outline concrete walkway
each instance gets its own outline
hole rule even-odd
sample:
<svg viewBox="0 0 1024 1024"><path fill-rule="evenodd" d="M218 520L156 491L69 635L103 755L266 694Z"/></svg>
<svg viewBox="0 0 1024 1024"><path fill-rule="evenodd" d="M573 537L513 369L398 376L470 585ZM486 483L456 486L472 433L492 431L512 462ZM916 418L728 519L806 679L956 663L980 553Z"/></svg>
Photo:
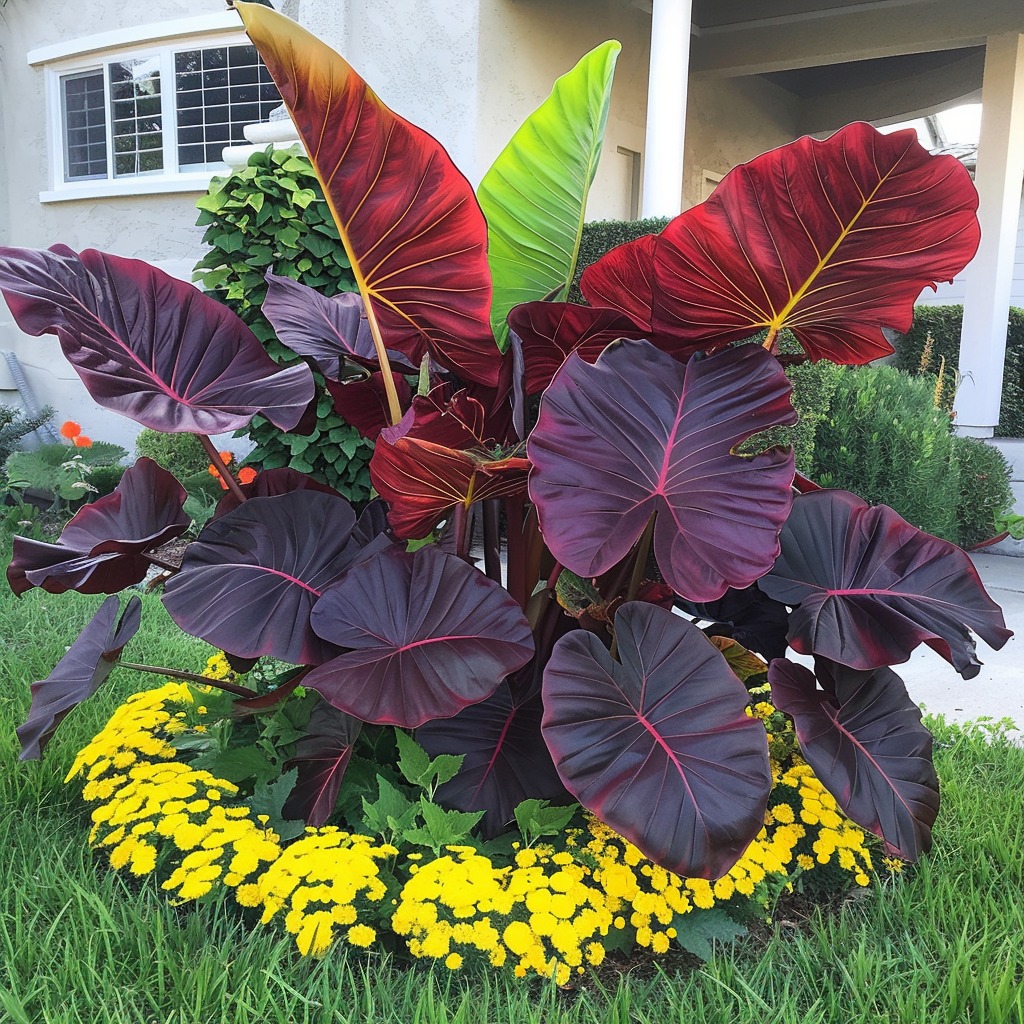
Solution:
<svg viewBox="0 0 1024 1024"><path fill-rule="evenodd" d="M981 553L973 555L972 559L990 595L1002 607L1007 626L1016 633L1000 651L993 651L982 641L978 640L978 657L983 663L980 673L972 680L963 680L950 665L924 645L918 648L907 663L892 667L904 680L912 698L929 712L942 714L949 720L961 722L987 716L997 719L1007 717L1014 719L1019 728L1024 729L1024 559Z"/></svg>

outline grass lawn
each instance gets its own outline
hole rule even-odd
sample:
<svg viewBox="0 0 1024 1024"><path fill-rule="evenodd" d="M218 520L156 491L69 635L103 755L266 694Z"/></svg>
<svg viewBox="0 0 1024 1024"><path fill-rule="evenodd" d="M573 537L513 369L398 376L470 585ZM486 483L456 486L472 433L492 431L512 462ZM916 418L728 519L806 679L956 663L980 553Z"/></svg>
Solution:
<svg viewBox="0 0 1024 1024"><path fill-rule="evenodd" d="M33 592L17 601L4 589L0 602L0 814L0 1020L14 1024L151 1024L330 1022L550 1022L788 1024L1019 1024L1024 1021L1024 750L983 729L935 725L943 802L933 852L919 866L830 912L818 911L797 927L785 905L766 937L741 941L695 970L682 958L587 976L572 992L495 975L430 970L356 952L304 962L273 928L248 929L234 905L171 908L151 878L140 887L104 868L86 847L86 816L75 787L61 785L74 754L129 692L157 684L157 678L117 671L103 691L69 718L40 763L17 764L15 729L28 710L30 681L45 677L101 599ZM157 600L146 598L143 630L127 649L134 659L198 671L210 650L172 628Z"/></svg>

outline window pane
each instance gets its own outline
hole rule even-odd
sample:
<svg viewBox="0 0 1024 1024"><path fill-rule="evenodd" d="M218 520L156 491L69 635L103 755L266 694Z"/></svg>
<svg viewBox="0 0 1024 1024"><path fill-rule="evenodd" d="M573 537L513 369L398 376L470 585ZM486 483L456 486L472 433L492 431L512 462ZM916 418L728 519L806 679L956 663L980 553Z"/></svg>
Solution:
<svg viewBox="0 0 1024 1024"><path fill-rule="evenodd" d="M162 134L159 57L152 57L116 62L109 65L112 129L115 156L114 163L114 176L141 175L163 171Z"/></svg>
<svg viewBox="0 0 1024 1024"><path fill-rule="evenodd" d="M178 158L180 171L215 169L221 165L221 154L226 145L246 144L242 129L245 125L266 119L281 102L279 93L267 70L260 61L255 47L248 44L183 51L175 53L175 88L178 123Z"/></svg>
<svg viewBox="0 0 1024 1024"><path fill-rule="evenodd" d="M74 75L63 76L60 81L64 132L64 181L107 177L107 151L104 115L105 103L103 72L98 70Z"/></svg>

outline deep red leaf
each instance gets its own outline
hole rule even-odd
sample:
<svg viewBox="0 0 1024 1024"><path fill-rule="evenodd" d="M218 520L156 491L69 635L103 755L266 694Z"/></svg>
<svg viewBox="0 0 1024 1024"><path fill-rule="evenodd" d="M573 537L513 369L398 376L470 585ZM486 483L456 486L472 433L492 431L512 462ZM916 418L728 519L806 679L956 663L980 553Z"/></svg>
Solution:
<svg viewBox="0 0 1024 1024"><path fill-rule="evenodd" d="M315 604L312 621L315 629L330 644L349 650L311 672L304 681L338 708L367 722L415 728L434 718L451 716L492 694L503 678L528 662L533 654L533 641L528 622L508 592L460 559L429 546L409 554L395 545L353 569Z"/></svg>
<svg viewBox="0 0 1024 1024"><path fill-rule="evenodd" d="M816 671L827 689L817 690L815 676L807 668L779 658L770 664L769 675L774 705L793 718L801 752L820 780L851 819L884 840L888 852L914 862L931 846L931 829L939 809L939 785L932 761L932 735L922 723L922 714L908 694L901 678L887 668L862 672L816 658Z"/></svg>
<svg viewBox="0 0 1024 1024"><path fill-rule="evenodd" d="M335 411L363 436L374 441L383 429L391 425L383 375L379 370L365 380L342 383L337 383L329 379L324 382L333 399ZM392 374L400 406L407 406L413 395L404 377L396 373Z"/></svg>
<svg viewBox="0 0 1024 1024"><path fill-rule="evenodd" d="M828 358L837 363L864 363L893 351L881 328L908 331L915 301L923 288L954 277L972 258L978 246L977 194L966 168L952 156L931 157L911 130L883 134L863 123L849 125L822 142L807 137L765 154L731 171L706 202L683 213L662 231L653 252L654 330L711 350L762 331L791 330L811 358Z"/></svg>
<svg viewBox="0 0 1024 1024"><path fill-rule="evenodd" d="M234 5L275 81L304 142L338 226L354 275L378 322L385 346L404 353L417 363L426 350L464 378L494 385L497 379L499 353L489 326L491 287L486 255L487 226L472 189L437 140L392 112L341 57L309 32L268 8L251 2Z"/></svg>
<svg viewBox="0 0 1024 1024"><path fill-rule="evenodd" d="M119 602L115 595L104 600L96 613L46 679L31 684L32 700L28 718L16 731L21 747L20 760L39 759L50 739L64 718L71 710L98 690L112 670L124 646L137 631L141 623L141 601L136 595L129 598L123 613L118 617Z"/></svg>
<svg viewBox="0 0 1024 1024"><path fill-rule="evenodd" d="M584 270L580 280L580 289L590 306L618 309L636 324L648 331L652 329L653 279L652 260L658 236L648 235L614 248Z"/></svg>
<svg viewBox="0 0 1024 1024"><path fill-rule="evenodd" d="M563 782L581 803L656 863L682 876L715 878L726 873L760 831L772 782L765 731L759 722L745 715L748 693L715 647L688 621L654 605L630 601L616 612L615 631L619 661L614 660L596 635L578 629L559 640L543 675L543 733Z"/></svg>
<svg viewBox="0 0 1024 1024"><path fill-rule="evenodd" d="M872 507L855 495L841 490L818 490L798 497L781 536L782 552L772 571L757 585L772 598L794 607L790 617L789 644L799 653L817 655L856 669L867 670L905 662L920 643L925 642L956 668L964 678L972 678L981 670L967 626L997 650L1014 634L1006 628L1001 609L989 598L969 556L957 546L916 529L887 506Z"/></svg>
<svg viewBox="0 0 1024 1024"><path fill-rule="evenodd" d="M257 412L285 431L296 425L313 396L313 378L304 363L282 370L268 356L254 335L233 312L187 283L175 279L143 262L86 249L80 255L63 246L47 251L0 248L0 287L20 328L30 335L56 334L64 353L97 403L163 432L220 433L245 427Z"/></svg>
<svg viewBox="0 0 1024 1024"><path fill-rule="evenodd" d="M747 437L774 424L793 423L797 417L789 402L790 386L776 360L758 346L743 346L683 365L644 341L620 341L609 346L592 367L573 354L547 390L527 450L534 467L529 486L545 541L559 562L584 578L600 575L625 557L655 512L654 550L662 575L678 594L695 601L715 601L730 587L746 587L770 568L778 551L778 534L792 504L793 455L777 448L748 459L732 454L732 449Z"/></svg>
<svg viewBox="0 0 1024 1024"><path fill-rule="evenodd" d="M528 395L540 393L547 387L569 354L575 352L588 363L593 363L609 343L620 338L640 339L650 334L618 309L574 305L568 302L526 302L512 308L508 317L509 325L522 341L525 370L525 390Z"/></svg>
<svg viewBox="0 0 1024 1024"><path fill-rule="evenodd" d="M240 485L240 489L246 498L274 496L301 490L311 490L342 497L335 489L309 476L289 467L280 467L275 469L259 471L251 483ZM226 490L216 506L214 517L218 517L242 504L231 490Z"/></svg>
<svg viewBox="0 0 1024 1024"><path fill-rule="evenodd" d="M65 527L55 544L14 537L13 556L7 570L7 578L14 592L19 595L36 585L53 594L73 590L86 594L115 593L143 579L152 564L141 553L153 550L186 532L192 520L182 511L187 492L173 476L148 458L142 458L126 471L114 491L81 508Z"/></svg>

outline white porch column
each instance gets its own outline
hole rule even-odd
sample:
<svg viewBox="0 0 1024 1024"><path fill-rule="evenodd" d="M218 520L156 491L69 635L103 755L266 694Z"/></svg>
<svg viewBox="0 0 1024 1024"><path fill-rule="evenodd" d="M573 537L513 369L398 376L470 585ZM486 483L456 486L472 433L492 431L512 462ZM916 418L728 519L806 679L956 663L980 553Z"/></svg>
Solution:
<svg viewBox="0 0 1024 1024"><path fill-rule="evenodd" d="M683 155L690 48L692 0L653 0L642 202L642 217L675 216L680 212L683 175Z"/></svg>
<svg viewBox="0 0 1024 1024"><path fill-rule="evenodd" d="M979 216L982 232L980 248L967 273L959 368L963 377L955 404L957 432L978 437L991 437L998 422L1014 256L1024 174L1024 35L1013 33L987 39L982 98L982 113L976 179L980 199Z"/></svg>

